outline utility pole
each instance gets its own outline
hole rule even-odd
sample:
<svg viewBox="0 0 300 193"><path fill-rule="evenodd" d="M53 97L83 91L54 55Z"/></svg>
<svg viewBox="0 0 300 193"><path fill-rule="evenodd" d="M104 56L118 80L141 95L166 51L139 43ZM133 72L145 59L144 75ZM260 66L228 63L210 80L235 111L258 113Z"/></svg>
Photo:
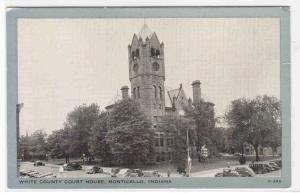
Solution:
<svg viewBox="0 0 300 193"><path fill-rule="evenodd" d="M189 134L188 130L189 131L187 127L187 133L186 131L187 135L187 177L189 177L190 176L191 164L190 152L188 151L190 151L189 144L189 136L188 132Z"/></svg>

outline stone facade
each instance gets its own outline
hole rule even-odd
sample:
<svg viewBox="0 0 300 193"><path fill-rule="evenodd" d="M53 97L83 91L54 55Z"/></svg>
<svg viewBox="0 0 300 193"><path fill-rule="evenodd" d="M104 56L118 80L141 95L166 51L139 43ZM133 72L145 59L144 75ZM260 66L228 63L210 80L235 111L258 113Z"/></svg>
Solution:
<svg viewBox="0 0 300 193"><path fill-rule="evenodd" d="M158 38L155 33L152 33L148 27L144 25L139 35L134 34L131 45L128 46L129 66L129 77L131 84L131 96L139 102L142 109L153 124L156 124L159 120L165 113L165 88L164 84L165 78L164 53L164 44L158 40Z"/></svg>

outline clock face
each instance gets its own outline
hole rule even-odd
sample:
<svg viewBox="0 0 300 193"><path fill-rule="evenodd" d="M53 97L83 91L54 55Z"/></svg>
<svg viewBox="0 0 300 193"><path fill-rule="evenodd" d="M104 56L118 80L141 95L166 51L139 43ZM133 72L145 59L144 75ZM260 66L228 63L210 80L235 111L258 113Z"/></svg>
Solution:
<svg viewBox="0 0 300 193"><path fill-rule="evenodd" d="M136 62L133 66L133 69L134 73L138 73L138 69L139 67L137 63Z"/></svg>
<svg viewBox="0 0 300 193"><path fill-rule="evenodd" d="M154 62L152 67L154 71L158 71L159 69L159 64L156 62Z"/></svg>

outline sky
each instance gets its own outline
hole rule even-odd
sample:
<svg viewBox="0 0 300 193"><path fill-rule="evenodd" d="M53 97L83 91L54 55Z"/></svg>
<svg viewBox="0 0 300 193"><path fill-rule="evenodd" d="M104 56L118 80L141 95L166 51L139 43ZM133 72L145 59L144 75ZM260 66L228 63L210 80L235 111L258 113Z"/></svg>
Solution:
<svg viewBox="0 0 300 193"><path fill-rule="evenodd" d="M128 62L128 46L131 42L134 33L138 34L145 22L153 32L157 34L159 41L164 41L165 67L166 76L165 85L166 89L178 88L181 82L187 97L192 97L192 81L200 79L203 99L215 103L215 111L217 116L223 116L232 100L242 97L252 98L258 95L270 95L280 98L280 22L278 18L164 18L92 19L18 19L18 101L25 104L20 113L20 134L26 134L41 129L48 133L62 128L68 114L78 105L96 103L104 110L106 106L114 102L121 94L120 88L127 84L130 88Z"/></svg>

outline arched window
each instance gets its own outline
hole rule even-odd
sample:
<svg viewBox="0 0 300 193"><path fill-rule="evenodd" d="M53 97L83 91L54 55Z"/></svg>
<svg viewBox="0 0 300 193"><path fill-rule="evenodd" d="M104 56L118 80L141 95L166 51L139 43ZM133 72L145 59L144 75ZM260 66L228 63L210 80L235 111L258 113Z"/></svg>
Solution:
<svg viewBox="0 0 300 193"><path fill-rule="evenodd" d="M163 97L162 89L159 85L159 94L161 100Z"/></svg>
<svg viewBox="0 0 300 193"><path fill-rule="evenodd" d="M137 98L140 98L140 87L137 87Z"/></svg>
<svg viewBox="0 0 300 193"><path fill-rule="evenodd" d="M133 91L133 97L135 100L136 96L136 88L134 88Z"/></svg>
<svg viewBox="0 0 300 193"><path fill-rule="evenodd" d="M154 88L153 92L154 90L153 94L154 92L154 98L157 98L157 92L156 87L157 86L153 85L153 90Z"/></svg>
<svg viewBox="0 0 300 193"><path fill-rule="evenodd" d="M155 55L155 49L153 48L151 48L151 57L154 57Z"/></svg>
<svg viewBox="0 0 300 193"><path fill-rule="evenodd" d="M156 54L155 54L158 59L160 56L160 50L157 49L156 52Z"/></svg>
<svg viewBox="0 0 300 193"><path fill-rule="evenodd" d="M132 51L131 55L132 59L135 59L136 57L136 55L134 51Z"/></svg>
<svg viewBox="0 0 300 193"><path fill-rule="evenodd" d="M140 58L139 57L140 53L139 55L139 49L136 49L136 57Z"/></svg>

